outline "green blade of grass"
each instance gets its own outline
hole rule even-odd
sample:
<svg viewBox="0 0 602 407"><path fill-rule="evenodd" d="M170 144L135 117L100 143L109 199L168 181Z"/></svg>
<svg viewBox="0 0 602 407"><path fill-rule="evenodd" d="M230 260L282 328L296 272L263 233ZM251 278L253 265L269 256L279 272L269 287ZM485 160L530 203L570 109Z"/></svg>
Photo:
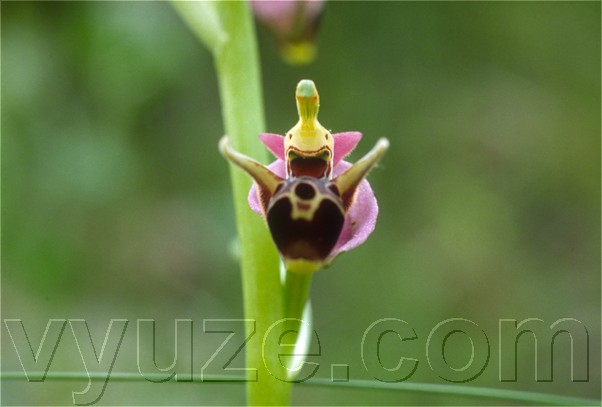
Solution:
<svg viewBox="0 0 602 407"><path fill-rule="evenodd" d="M334 382L326 378L313 378L299 384L303 386L317 386L335 389L362 390L374 390L393 391L445 396L456 396L470 398L511 401L541 405L600 406L600 400L533 392L458 385L404 382L396 383L386 383L373 380L350 380L346 382ZM91 380L106 380L106 374L101 372L47 372L46 380L80 381ZM198 374L193 376L193 382L228 383L241 383L246 382L246 376ZM140 373L118 372L112 372L109 380L121 382L142 382L148 379L162 379L164 374L145 374L145 378ZM0 379L5 380L26 380L25 374L20 371L1 372Z"/></svg>

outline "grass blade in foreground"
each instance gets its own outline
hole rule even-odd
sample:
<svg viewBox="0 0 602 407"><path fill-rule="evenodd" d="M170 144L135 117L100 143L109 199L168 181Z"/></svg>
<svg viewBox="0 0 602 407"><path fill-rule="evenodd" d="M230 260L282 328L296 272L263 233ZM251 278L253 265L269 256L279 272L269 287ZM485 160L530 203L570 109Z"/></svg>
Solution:
<svg viewBox="0 0 602 407"><path fill-rule="evenodd" d="M342 388L351 391L355 389L378 390L418 393L446 396L454 396L483 399L513 401L521 403L529 403L539 405L555 405L564 406L568 405L599 406L600 400L540 393L458 385L403 382L399 383L385 383L374 380L351 380L347 382L336 382L323 378L313 378L302 383L301 386L319 386L329 388ZM106 380L106 373L92 372L88 373L84 372L47 372L46 380L84 381L91 380ZM247 379L243 376L217 375L203 375L196 374L192 376L194 382L211 382L232 383L243 382ZM109 379L118 382L140 382L147 380L138 373L112 372ZM3 372L0 377L3 380L26 380L25 374L21 371L18 372ZM158 379L163 378L162 374L157 374ZM153 375L146 374L149 378Z"/></svg>

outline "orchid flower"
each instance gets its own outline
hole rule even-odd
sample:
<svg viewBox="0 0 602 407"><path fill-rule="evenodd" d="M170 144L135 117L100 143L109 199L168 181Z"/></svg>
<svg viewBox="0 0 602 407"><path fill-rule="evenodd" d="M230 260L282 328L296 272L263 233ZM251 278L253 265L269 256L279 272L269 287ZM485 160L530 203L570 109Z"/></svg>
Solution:
<svg viewBox="0 0 602 407"><path fill-rule="evenodd" d="M256 18L269 28L278 40L283 58L289 63L296 65L311 63L316 58L316 48L314 44L314 39L324 6L324 0L252 0L250 3Z"/></svg>
<svg viewBox="0 0 602 407"><path fill-rule="evenodd" d="M300 121L284 136L273 134L262 134L258 137L278 159L266 167L229 147L227 136L222 137L220 148L223 155L251 175L255 182L250 191L248 199L251 209L264 217L268 223L272 236L288 270L301 273L315 271L326 266L340 253L354 248L363 243L374 230L378 213L378 206L373 192L365 177L381 158L389 146L388 140L383 138L378 141L374 148L355 164L343 161L344 157L350 153L362 137L360 132L351 132L332 134L318 122L319 98L314 82L305 79L297 85L296 98Z"/></svg>

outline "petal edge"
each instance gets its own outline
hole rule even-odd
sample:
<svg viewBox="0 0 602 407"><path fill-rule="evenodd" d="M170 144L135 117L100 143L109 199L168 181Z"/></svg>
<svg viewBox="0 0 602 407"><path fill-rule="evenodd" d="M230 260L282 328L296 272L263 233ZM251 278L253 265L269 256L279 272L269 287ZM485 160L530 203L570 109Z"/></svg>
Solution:
<svg viewBox="0 0 602 407"><path fill-rule="evenodd" d="M268 133L261 133L258 137L263 144L280 160L284 160L284 137L280 135L276 134Z"/></svg>
<svg viewBox="0 0 602 407"><path fill-rule="evenodd" d="M364 243L375 228L379 210L375 195L368 181L364 179L359 185L354 198L347 214L344 226L338 241L330 255L327 261L331 261L342 252L348 251ZM346 161L342 161L334 168L334 176L336 177L350 168L352 164Z"/></svg>
<svg viewBox="0 0 602 407"><path fill-rule="evenodd" d="M352 152L362 138L362 133L358 132L345 132L333 134L334 141L334 145L333 164L335 166L345 157Z"/></svg>

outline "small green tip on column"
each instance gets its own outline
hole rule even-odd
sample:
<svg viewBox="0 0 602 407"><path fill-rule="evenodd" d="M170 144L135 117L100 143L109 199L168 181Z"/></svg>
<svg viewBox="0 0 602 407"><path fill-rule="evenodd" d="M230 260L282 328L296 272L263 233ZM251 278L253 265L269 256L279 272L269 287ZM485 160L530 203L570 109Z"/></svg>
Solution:
<svg viewBox="0 0 602 407"><path fill-rule="evenodd" d="M317 97L318 95L316 87L312 80L304 79L299 82L297 86L296 93L296 97L306 98Z"/></svg>
<svg viewBox="0 0 602 407"><path fill-rule="evenodd" d="M299 116L303 126L309 128L313 128L314 122L317 118L319 107L319 97L316 86L312 80L305 79L299 82L296 89L296 99Z"/></svg>

